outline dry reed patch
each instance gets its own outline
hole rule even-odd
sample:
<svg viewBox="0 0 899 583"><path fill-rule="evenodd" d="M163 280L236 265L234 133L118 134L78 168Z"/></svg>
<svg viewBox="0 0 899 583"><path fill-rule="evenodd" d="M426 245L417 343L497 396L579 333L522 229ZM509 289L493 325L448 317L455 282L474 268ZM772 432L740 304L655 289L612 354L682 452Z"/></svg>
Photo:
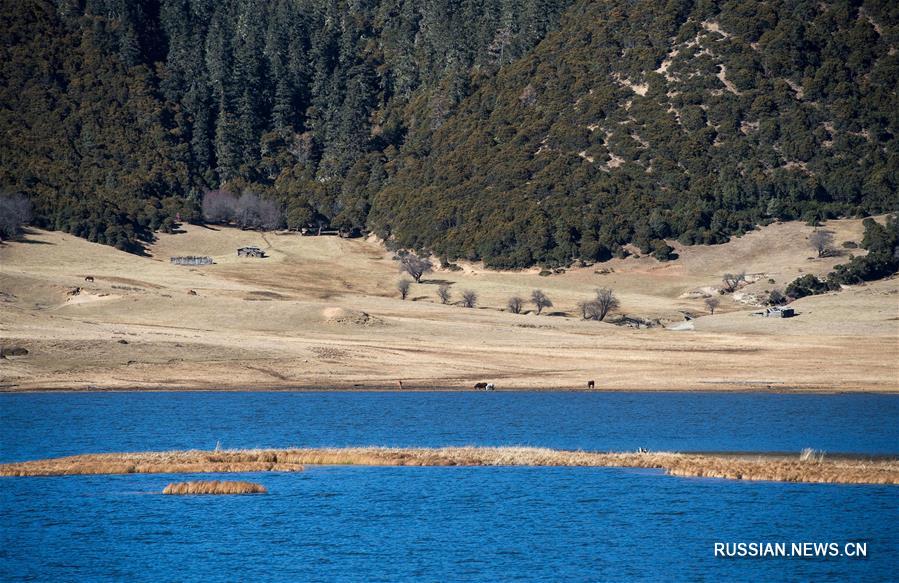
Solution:
<svg viewBox="0 0 899 583"><path fill-rule="evenodd" d="M88 454L19 463L0 464L0 476L47 476L145 473L160 474L183 473L245 473L271 471L290 472L303 470L302 465L288 461L282 455L281 460L275 451L196 451L185 451L96 454Z"/></svg>
<svg viewBox="0 0 899 583"><path fill-rule="evenodd" d="M181 482L171 483L166 486L162 493L169 495L180 495L211 494L221 495L238 494L262 494L267 493L267 489L260 484L243 481L189 481L187 482Z"/></svg>
<svg viewBox="0 0 899 583"><path fill-rule="evenodd" d="M627 467L659 469L675 476L794 482L872 484L899 484L899 459L828 458L802 459L798 456L731 454L686 454L661 452L639 453L608 453L520 447L376 448L378 447L346 448L157 452L110 454L93 454L10 464L0 464L0 476L42 476L79 474L211 472L298 471L305 465L420 466L496 466Z"/></svg>

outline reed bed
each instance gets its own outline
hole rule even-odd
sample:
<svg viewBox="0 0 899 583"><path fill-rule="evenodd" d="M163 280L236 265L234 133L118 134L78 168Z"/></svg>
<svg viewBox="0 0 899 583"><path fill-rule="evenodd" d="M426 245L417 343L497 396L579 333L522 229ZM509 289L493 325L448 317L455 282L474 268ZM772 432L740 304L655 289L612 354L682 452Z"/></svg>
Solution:
<svg viewBox="0 0 899 583"><path fill-rule="evenodd" d="M262 494L267 493L267 489L263 485L244 481L194 481L170 483L164 489L162 493L169 495L207 495L211 494L220 495L245 494Z"/></svg>
<svg viewBox="0 0 899 583"><path fill-rule="evenodd" d="M420 466L548 466L571 467L628 467L660 469L674 476L798 482L876 484L899 484L899 459L826 458L822 456L725 454L687 454L660 452L638 453L608 453L520 447L371 448L354 448L148 452L144 453L92 454L0 465L0 476L42 476L88 474L301 471L305 465Z"/></svg>

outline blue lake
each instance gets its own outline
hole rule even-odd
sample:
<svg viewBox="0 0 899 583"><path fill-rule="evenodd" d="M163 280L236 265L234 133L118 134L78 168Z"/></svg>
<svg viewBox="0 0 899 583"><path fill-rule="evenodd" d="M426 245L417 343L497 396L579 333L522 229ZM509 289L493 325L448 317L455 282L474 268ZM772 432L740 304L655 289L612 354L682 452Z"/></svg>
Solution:
<svg viewBox="0 0 899 583"><path fill-rule="evenodd" d="M169 481L211 476L130 475L0 479L0 580L161 580L426 581L736 579L891 580L899 564L899 487L814 485L676 478L647 470L603 468L394 468L322 467L295 474L246 474L239 477L265 484L269 495L236 497L171 497L158 494ZM459 445L526 445L598 450L797 451L807 446L830 452L899 454L899 397L883 395L600 393L71 393L0 395L0 462L88 452L202 448L370 445L417 446ZM867 542L867 558L715 558L714 542Z"/></svg>

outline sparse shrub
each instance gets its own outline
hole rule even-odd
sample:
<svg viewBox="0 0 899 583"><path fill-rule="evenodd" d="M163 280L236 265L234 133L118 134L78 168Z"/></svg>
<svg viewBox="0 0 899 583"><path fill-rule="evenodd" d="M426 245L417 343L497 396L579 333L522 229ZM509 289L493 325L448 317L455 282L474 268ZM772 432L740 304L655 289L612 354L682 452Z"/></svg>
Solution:
<svg viewBox="0 0 899 583"><path fill-rule="evenodd" d="M467 308L473 308L477 306L478 296L476 292L472 290L465 290L462 295L462 305Z"/></svg>
<svg viewBox="0 0 899 583"><path fill-rule="evenodd" d="M848 249L854 249L858 248L858 244L856 242L852 241L844 241L841 245L843 248Z"/></svg>
<svg viewBox="0 0 899 583"><path fill-rule="evenodd" d="M437 294L438 298L442 304L449 304L451 297L451 290L449 284L442 284L438 287Z"/></svg>
<svg viewBox="0 0 899 583"><path fill-rule="evenodd" d="M705 299L705 305L710 314L713 315L716 310L720 304L720 300L714 297L710 297Z"/></svg>
<svg viewBox="0 0 899 583"><path fill-rule="evenodd" d="M524 303L523 299L517 296L514 296L508 299L507 306L509 311L515 314L520 314Z"/></svg>
<svg viewBox="0 0 899 583"><path fill-rule="evenodd" d="M772 289L768 296L767 303L774 306L781 305L787 302L785 294L778 289Z"/></svg>
<svg viewBox="0 0 899 583"><path fill-rule="evenodd" d="M586 301L578 302L578 307L584 320L598 320L601 309L599 303L595 300L590 300Z"/></svg>
<svg viewBox="0 0 899 583"><path fill-rule="evenodd" d="M411 282L406 279L402 279L397 282L397 289L400 293L401 299L405 300L409 293L411 286Z"/></svg>
<svg viewBox="0 0 899 583"><path fill-rule="evenodd" d="M725 273L722 279L724 286L724 292L730 293L736 290L742 283L746 282L746 276L745 271L735 274L729 273Z"/></svg>
<svg viewBox="0 0 899 583"><path fill-rule="evenodd" d="M551 275L552 275L552 271L546 269L542 269L539 273L539 276L543 277L547 277Z"/></svg>
<svg viewBox="0 0 899 583"><path fill-rule="evenodd" d="M455 263L451 262L447 258L442 258L440 262L441 268L446 270L455 272L462 271L462 267Z"/></svg>
<svg viewBox="0 0 899 583"><path fill-rule="evenodd" d="M679 256L674 252L674 248L669 245L663 240L654 240L651 245L652 256L659 261L669 261L677 258Z"/></svg>

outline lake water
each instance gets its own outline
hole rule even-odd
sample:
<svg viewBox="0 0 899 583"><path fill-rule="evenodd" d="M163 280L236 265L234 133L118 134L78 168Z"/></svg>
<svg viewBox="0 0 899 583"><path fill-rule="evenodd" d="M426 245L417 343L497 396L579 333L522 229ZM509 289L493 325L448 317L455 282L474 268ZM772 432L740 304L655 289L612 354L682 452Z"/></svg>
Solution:
<svg viewBox="0 0 899 583"><path fill-rule="evenodd" d="M0 580L159 580L426 581L736 579L891 580L899 564L899 487L820 485L675 478L655 471L621 468L398 468L322 467L295 474L250 474L221 477L263 482L269 495L236 497L171 497L158 494L168 482L211 476L130 475L0 479ZM797 451L807 446L831 452L899 454L899 396L843 395L592 393L70 393L66 394L0 394L0 462L90 452L201 448L373 445L409 446L476 445L526 445L598 450ZM867 542L867 558L715 558L714 542Z"/></svg>

